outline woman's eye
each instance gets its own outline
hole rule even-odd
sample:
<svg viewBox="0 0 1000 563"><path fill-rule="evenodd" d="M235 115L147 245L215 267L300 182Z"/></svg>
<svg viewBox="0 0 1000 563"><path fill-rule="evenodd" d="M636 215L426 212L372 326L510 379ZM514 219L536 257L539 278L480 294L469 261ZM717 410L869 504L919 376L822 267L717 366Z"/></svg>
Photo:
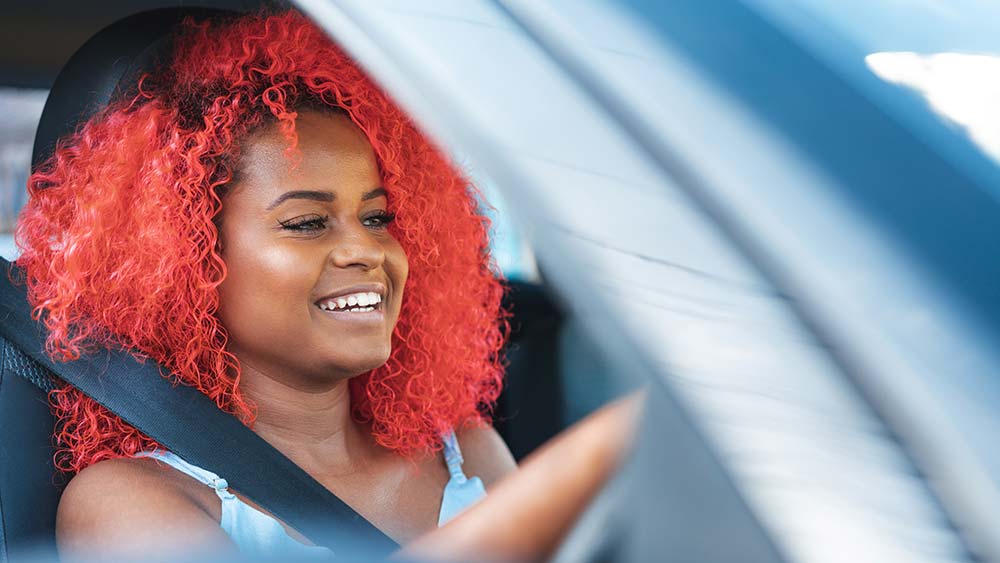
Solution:
<svg viewBox="0 0 1000 563"><path fill-rule="evenodd" d="M317 230L325 228L329 218L328 216L305 216L303 217L298 217L284 221L279 221L282 229L286 230L306 232Z"/></svg>
<svg viewBox="0 0 1000 563"><path fill-rule="evenodd" d="M387 226L395 219L395 214L384 211L379 212L365 217L362 222L366 227L377 228L383 228Z"/></svg>

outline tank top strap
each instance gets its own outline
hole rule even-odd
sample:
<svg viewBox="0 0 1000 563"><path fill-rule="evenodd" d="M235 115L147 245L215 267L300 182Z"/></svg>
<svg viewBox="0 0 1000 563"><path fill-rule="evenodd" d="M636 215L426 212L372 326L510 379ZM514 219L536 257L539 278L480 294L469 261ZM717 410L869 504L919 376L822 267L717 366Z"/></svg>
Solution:
<svg viewBox="0 0 1000 563"><path fill-rule="evenodd" d="M236 499L235 495L228 490L228 482L214 473L205 469L192 465L175 454L167 450L155 450L139 453L134 457L147 457L152 458L164 463L206 485L213 488L218 496L224 500Z"/></svg>
<svg viewBox="0 0 1000 563"><path fill-rule="evenodd" d="M439 516L439 527L444 524L486 496L485 488L480 478L476 476L469 478L464 472L462 466L464 460L455 434L453 430L442 434L443 456L450 475L449 481L444 488Z"/></svg>
<svg viewBox="0 0 1000 563"><path fill-rule="evenodd" d="M443 450L444 459L452 479L457 479L464 482L467 478L462 468L464 460L455 432L452 430L442 434Z"/></svg>

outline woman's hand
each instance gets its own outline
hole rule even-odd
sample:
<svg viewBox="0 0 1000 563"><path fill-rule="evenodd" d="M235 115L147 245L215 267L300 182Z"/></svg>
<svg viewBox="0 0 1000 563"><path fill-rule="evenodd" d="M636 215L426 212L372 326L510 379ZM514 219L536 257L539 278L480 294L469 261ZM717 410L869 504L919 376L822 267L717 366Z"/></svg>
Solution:
<svg viewBox="0 0 1000 563"><path fill-rule="evenodd" d="M500 481L484 500L441 528L427 534L409 544L396 555L406 558L426 558L434 560L537 560L549 556L591 500L618 467L629 449L644 395L637 392L604 407L559 435L528 457L519 470Z"/></svg>

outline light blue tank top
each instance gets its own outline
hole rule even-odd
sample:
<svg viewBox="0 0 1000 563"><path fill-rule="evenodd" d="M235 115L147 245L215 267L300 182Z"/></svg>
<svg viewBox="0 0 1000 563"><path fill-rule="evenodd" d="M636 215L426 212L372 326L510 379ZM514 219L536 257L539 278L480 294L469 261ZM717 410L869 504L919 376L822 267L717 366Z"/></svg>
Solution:
<svg viewBox="0 0 1000 563"><path fill-rule="evenodd" d="M230 491L226 480L211 472L191 464L166 449L140 453L135 457L150 457L158 460L213 488L220 500L222 508L220 526L233 541L243 554L264 557L283 555L300 556L314 555L329 557L332 551L322 546L310 546L302 543L289 535L278 520L244 502ZM486 493L480 477L467 478L462 469L463 458L454 431L442 436L444 445L444 459L450 474L450 478L444 489L437 525L442 525L484 497Z"/></svg>

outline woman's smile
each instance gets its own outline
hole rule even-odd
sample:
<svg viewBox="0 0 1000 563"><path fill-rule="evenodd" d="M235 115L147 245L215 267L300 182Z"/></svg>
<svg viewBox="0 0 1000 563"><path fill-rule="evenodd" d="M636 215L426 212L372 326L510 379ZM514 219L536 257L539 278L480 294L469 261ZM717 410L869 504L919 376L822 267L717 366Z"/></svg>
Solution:
<svg viewBox="0 0 1000 563"><path fill-rule="evenodd" d="M327 295L315 302L315 306L322 312L324 316L339 321L359 323L384 323L385 319L383 304L387 291L385 286L380 284L368 284L347 288Z"/></svg>

